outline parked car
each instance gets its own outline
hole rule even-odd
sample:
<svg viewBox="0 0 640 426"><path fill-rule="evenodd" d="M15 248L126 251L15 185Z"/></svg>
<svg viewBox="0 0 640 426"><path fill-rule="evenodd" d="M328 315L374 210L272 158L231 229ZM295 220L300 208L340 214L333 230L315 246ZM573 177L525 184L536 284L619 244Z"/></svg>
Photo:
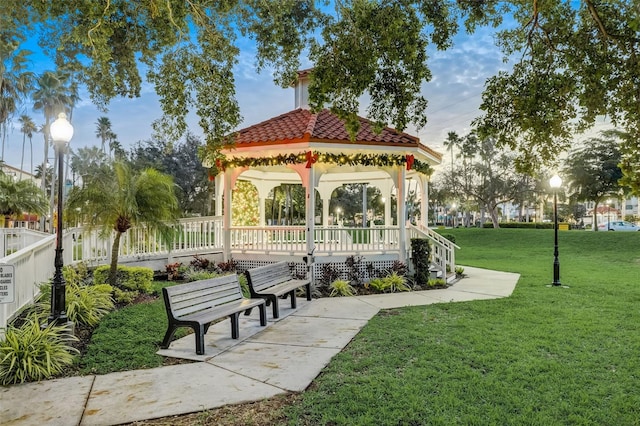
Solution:
<svg viewBox="0 0 640 426"><path fill-rule="evenodd" d="M625 221L612 221L610 222L602 223L598 224L598 230L601 231L640 231L640 227L631 222Z"/></svg>

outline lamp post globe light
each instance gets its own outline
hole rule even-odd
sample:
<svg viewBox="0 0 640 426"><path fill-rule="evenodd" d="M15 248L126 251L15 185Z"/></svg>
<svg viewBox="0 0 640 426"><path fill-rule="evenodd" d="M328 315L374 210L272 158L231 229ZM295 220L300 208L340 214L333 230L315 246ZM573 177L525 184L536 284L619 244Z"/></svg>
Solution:
<svg viewBox="0 0 640 426"><path fill-rule="evenodd" d="M50 324L63 325L67 323L65 292L67 287L62 273L63 263L62 250L63 204L63 191L64 151L66 146L70 141L73 135L74 129L67 119L65 113L60 113L57 118L50 126L50 132L51 138L54 144L58 162L57 197L58 195L56 229L55 270L51 288L51 312L47 322Z"/></svg>
<svg viewBox="0 0 640 426"><path fill-rule="evenodd" d="M561 286L560 279L560 270L558 246L558 224L557 201L557 193L562 184L562 180L556 173L549 181L550 186L554 193L553 209L554 219L554 256L553 275L553 279L552 286Z"/></svg>

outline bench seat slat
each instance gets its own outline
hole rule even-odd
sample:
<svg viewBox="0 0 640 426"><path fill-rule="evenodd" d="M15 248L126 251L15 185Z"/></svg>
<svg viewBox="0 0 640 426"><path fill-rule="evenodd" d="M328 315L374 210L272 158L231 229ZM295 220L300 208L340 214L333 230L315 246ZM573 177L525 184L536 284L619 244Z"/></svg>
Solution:
<svg viewBox="0 0 640 426"><path fill-rule="evenodd" d="M254 299L245 299L236 305L230 306L218 306L188 315L183 316L179 319L183 321L195 321L210 322L230 315L238 311L238 309L244 310L255 307L264 301L262 299L258 300Z"/></svg>
<svg viewBox="0 0 640 426"><path fill-rule="evenodd" d="M196 305L212 303L214 305L223 304L243 299L241 294L227 290L228 291L212 294L201 295L198 297L184 297L179 300L171 300L171 307L174 311Z"/></svg>

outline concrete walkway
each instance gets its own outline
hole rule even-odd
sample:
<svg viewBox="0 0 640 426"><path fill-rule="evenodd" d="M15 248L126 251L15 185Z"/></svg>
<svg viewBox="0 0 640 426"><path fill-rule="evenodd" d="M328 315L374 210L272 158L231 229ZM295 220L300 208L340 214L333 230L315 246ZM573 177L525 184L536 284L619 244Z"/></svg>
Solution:
<svg viewBox="0 0 640 426"><path fill-rule="evenodd" d="M191 359L199 362L142 370L128 371L103 375L65 378L0 388L0 425L111 425L199 411L234 404L260 400L284 393L303 391L335 355L342 350L368 321L381 309L506 297L512 293L519 278L518 274L508 273L465 267L466 277L447 289L379 295L319 299L309 302L300 299L297 310L287 309L287 303L281 304L281 318L276 321L270 319L267 327L260 327L257 319L241 318L239 340L231 340L228 319L211 327L206 336L206 355L196 356L194 338L190 335L172 343L170 349L159 351L161 355Z"/></svg>

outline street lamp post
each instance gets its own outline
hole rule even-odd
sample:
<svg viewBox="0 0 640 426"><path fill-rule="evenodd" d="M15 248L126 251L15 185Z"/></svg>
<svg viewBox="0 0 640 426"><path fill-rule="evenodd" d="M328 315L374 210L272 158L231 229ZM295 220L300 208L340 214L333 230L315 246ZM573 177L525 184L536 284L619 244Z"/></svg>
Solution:
<svg viewBox="0 0 640 426"><path fill-rule="evenodd" d="M50 126L50 134L55 146L58 162L58 182L57 193L58 197L56 229L55 270L51 290L51 313L48 319L49 324L63 325L67 323L66 306L65 296L66 286L62 271L63 265L62 249L63 205L63 195L64 149L71 139L73 135L73 127L66 118L66 114L60 113L58 117Z"/></svg>
<svg viewBox="0 0 640 426"><path fill-rule="evenodd" d="M557 201L557 193L562 184L562 179L556 174L551 178L549 182L552 189L554 193L554 203L553 207L554 211L554 255L553 278L552 286L561 286L560 279L560 269L558 245L558 224Z"/></svg>

